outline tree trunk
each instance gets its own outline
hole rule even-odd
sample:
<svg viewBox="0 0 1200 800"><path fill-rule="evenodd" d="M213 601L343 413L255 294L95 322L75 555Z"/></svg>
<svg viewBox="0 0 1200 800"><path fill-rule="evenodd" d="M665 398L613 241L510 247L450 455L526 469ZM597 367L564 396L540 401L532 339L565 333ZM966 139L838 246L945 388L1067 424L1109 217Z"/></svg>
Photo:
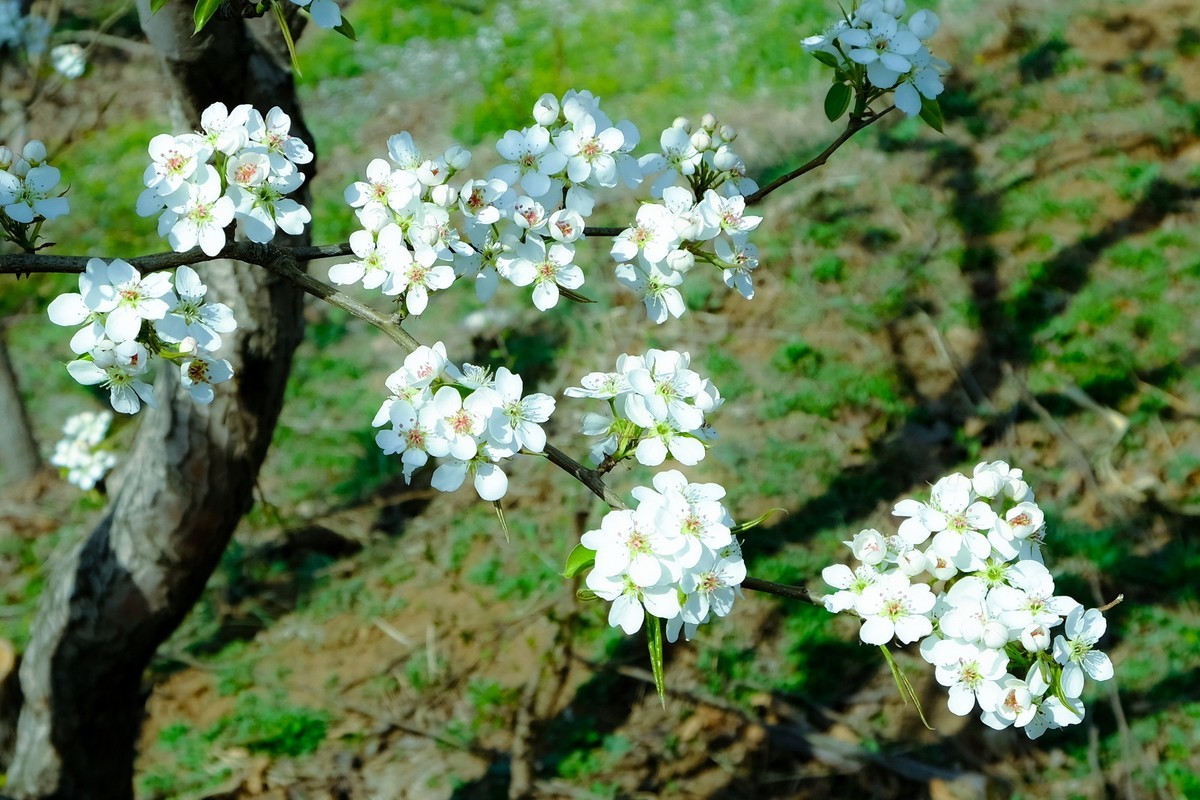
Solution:
<svg viewBox="0 0 1200 800"><path fill-rule="evenodd" d="M12 483L24 481L33 477L41 467L41 461L28 416L20 395L19 386L7 349L5 333L0 328L0 441L4 442L5 451L3 480Z"/></svg>
<svg viewBox="0 0 1200 800"><path fill-rule="evenodd" d="M235 387L221 386L211 406L196 405L178 386L178 377L168 369L158 382L159 407L146 414L125 467L114 479L114 500L101 524L55 571L45 591L19 675L24 698L6 791L19 800L121 800L132 797L133 759L147 698L142 675L158 645L175 629L199 597L239 521L252 502L252 490L280 411L292 355L302 336L302 292L263 269L217 261L200 268L213 298L231 305L240 324L237 333L226 338L225 355L236 368ZM144 28L174 80L186 125L198 127L199 112L211 102L251 103L261 110L277 104L292 116L292 132L312 142L299 116L289 66L269 35L273 20L215 20L194 38L189 3L168 3L152 18L146 0L138 0Z"/></svg>

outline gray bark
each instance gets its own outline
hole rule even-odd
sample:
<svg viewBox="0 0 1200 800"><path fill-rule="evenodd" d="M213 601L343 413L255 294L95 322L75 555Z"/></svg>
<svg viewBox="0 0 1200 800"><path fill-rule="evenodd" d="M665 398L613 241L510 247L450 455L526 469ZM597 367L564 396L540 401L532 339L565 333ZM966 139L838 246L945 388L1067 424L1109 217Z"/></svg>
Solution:
<svg viewBox="0 0 1200 800"><path fill-rule="evenodd" d="M19 672L24 698L6 791L19 800L121 800L132 797L133 756L145 709L144 671L158 645L178 626L200 595L240 519L252 502L251 492L277 420L293 352L302 335L302 292L258 267L216 261L200 269L213 297L232 306L240 329L226 339L225 354L236 370L235 385L218 387L216 400L209 406L195 405L168 371L156 386L160 406L146 414L125 467L114 479L114 499L102 523L52 574ZM250 103L263 111L276 104L292 116L292 132L311 141L300 117L286 60L279 61L280 44L262 45L251 29L269 21L215 20L199 35L192 37L191 9L184 3L169 3L151 19L147 0L138 0L144 27L175 83L183 123L197 127L199 112L211 102Z"/></svg>
<svg viewBox="0 0 1200 800"><path fill-rule="evenodd" d="M37 473L41 465L37 444L33 436L30 422L20 394L18 381L8 353L4 331L0 328L0 437L4 450L4 480L13 483L28 480Z"/></svg>

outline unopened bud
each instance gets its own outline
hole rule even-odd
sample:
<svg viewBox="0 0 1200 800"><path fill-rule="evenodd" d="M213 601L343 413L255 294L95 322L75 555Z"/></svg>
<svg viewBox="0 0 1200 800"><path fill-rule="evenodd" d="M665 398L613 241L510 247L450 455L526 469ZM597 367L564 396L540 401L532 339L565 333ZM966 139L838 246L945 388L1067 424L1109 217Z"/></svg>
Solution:
<svg viewBox="0 0 1200 800"><path fill-rule="evenodd" d="M718 170L725 171L732 171L740 164L740 157L725 145L723 145L718 148L713 157L713 164Z"/></svg>
<svg viewBox="0 0 1200 800"><path fill-rule="evenodd" d="M672 269L682 274L688 273L695 266L695 257L693 253L687 250L681 249L677 249L669 252L666 258L667 265Z"/></svg>
<svg viewBox="0 0 1200 800"><path fill-rule="evenodd" d="M547 93L538 98L533 109L533 117L538 124L544 126L549 126L553 124L558 120L560 108L558 99L552 93Z"/></svg>
<svg viewBox="0 0 1200 800"><path fill-rule="evenodd" d="M1031 624L1023 629L1020 638L1021 643L1026 650L1031 653L1040 652L1046 650L1049 646L1051 642L1051 637L1048 630L1044 625L1038 624Z"/></svg>
<svg viewBox="0 0 1200 800"><path fill-rule="evenodd" d="M457 190L448 184L443 184L432 187L431 192L431 200L437 205L444 208L448 208L457 202L458 196Z"/></svg>
<svg viewBox="0 0 1200 800"><path fill-rule="evenodd" d="M719 127L719 135L724 142L731 143L737 138L737 130L732 125L724 124Z"/></svg>
<svg viewBox="0 0 1200 800"><path fill-rule="evenodd" d="M458 171L465 169L470 165L472 158L471 152L459 145L453 145L445 151L444 160L451 169Z"/></svg>
<svg viewBox="0 0 1200 800"><path fill-rule="evenodd" d="M676 118L672 123L672 127L681 129L690 133L691 129L691 123L688 118L680 116Z"/></svg>
<svg viewBox="0 0 1200 800"><path fill-rule="evenodd" d="M699 130L692 134L690 140L692 147L701 152L708 150L712 143L711 136L703 130Z"/></svg>
<svg viewBox="0 0 1200 800"><path fill-rule="evenodd" d="M45 161L47 154L44 144L39 140L34 139L28 142L24 147L22 151L23 158L28 161L31 165L36 166L41 164Z"/></svg>
<svg viewBox="0 0 1200 800"><path fill-rule="evenodd" d="M715 117L712 113L705 113L702 118L701 123L702 129L710 133L716 129L717 125L717 121Z"/></svg>
<svg viewBox="0 0 1200 800"><path fill-rule="evenodd" d="M186 336L179 344L179 349L180 353L188 354L196 352L198 345L197 340L191 336Z"/></svg>
<svg viewBox="0 0 1200 800"><path fill-rule="evenodd" d="M0 169L7 170L12 164L14 160L14 153L8 146L0 146Z"/></svg>
<svg viewBox="0 0 1200 800"><path fill-rule="evenodd" d="M446 162L440 158L427 160L421 163L417 169L417 175L419 182L426 186L436 186L445 183L448 177L448 166Z"/></svg>

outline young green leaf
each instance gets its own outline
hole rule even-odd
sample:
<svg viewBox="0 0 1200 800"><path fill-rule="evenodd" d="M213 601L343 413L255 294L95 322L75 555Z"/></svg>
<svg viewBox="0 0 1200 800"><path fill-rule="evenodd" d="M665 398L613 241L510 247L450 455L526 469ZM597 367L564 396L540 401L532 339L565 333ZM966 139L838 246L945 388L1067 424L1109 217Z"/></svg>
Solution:
<svg viewBox="0 0 1200 800"><path fill-rule="evenodd" d="M839 64L837 57L833 54L825 51L815 51L811 53L820 63L833 68L837 68Z"/></svg>
<svg viewBox="0 0 1200 800"><path fill-rule="evenodd" d="M836 121L848 110L852 96L852 89L847 83L835 83L830 88L824 100L824 110L827 117L831 122Z"/></svg>
<svg viewBox="0 0 1200 800"><path fill-rule="evenodd" d="M589 298L584 295L559 285L558 290L561 295L574 302L579 303L594 303L595 301Z"/></svg>
<svg viewBox="0 0 1200 800"><path fill-rule="evenodd" d="M879 646L889 667L902 699L907 707L910 700L911 700L923 725L929 730L933 730L925 716L918 696L901 668L886 645Z"/></svg>
<svg viewBox="0 0 1200 800"><path fill-rule="evenodd" d="M356 41L356 34L349 20L343 15L341 23L332 30L337 33L352 41Z"/></svg>
<svg viewBox="0 0 1200 800"><path fill-rule="evenodd" d="M731 533L736 534L744 532L760 525L776 512L787 513L786 509L780 507L776 507L769 510L760 516L752 520L743 523L731 528Z"/></svg>
<svg viewBox="0 0 1200 800"><path fill-rule="evenodd" d="M151 0L150 9L151 7L151 14L155 14L166 4L167 0Z"/></svg>
<svg viewBox="0 0 1200 800"><path fill-rule="evenodd" d="M194 12L195 29L193 35L201 31L211 19L219 8L221 4L222 0L197 0Z"/></svg>
<svg viewBox="0 0 1200 800"><path fill-rule="evenodd" d="M647 615L646 625L648 646L652 670L657 691L662 705L665 710L665 686L664 669L662 620L651 615Z"/></svg>
<svg viewBox="0 0 1200 800"><path fill-rule="evenodd" d="M922 105L920 113L920 117L924 121L932 128L938 132L943 133L943 129L944 121L939 102L935 99L931 99L922 97Z"/></svg>
<svg viewBox="0 0 1200 800"><path fill-rule="evenodd" d="M506 542L510 542L510 534L500 499L493 502Z"/></svg>
<svg viewBox="0 0 1200 800"><path fill-rule="evenodd" d="M592 565L595 561L595 551L589 549L582 544L578 544L569 554L563 574L563 577L569 579L574 577L582 571Z"/></svg>
<svg viewBox="0 0 1200 800"><path fill-rule="evenodd" d="M300 67L295 49L295 45L283 10L279 0L273 3L273 10L288 50L293 68L297 76L302 76Z"/></svg>

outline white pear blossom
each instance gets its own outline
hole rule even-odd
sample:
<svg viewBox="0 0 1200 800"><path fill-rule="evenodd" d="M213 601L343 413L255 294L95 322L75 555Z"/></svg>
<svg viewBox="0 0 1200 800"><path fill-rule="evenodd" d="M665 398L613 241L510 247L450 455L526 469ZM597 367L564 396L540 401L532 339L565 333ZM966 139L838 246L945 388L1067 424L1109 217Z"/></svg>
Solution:
<svg viewBox="0 0 1200 800"><path fill-rule="evenodd" d="M1062 677L1062 689L1068 697L1076 698L1081 695L1084 683L1084 674L1096 681L1106 681L1113 677L1114 671L1111 661L1107 655L1093 648L1106 631L1107 623L1099 609L1084 610L1083 605L1078 605L1068 614L1064 627L1066 635L1055 636L1053 652L1056 661L1063 666Z"/></svg>
<svg viewBox="0 0 1200 800"><path fill-rule="evenodd" d="M864 589L857 605L857 611L864 621L859 634L863 642L882 646L895 638L904 643L916 641L932 632L932 625L929 616L934 606L935 598L927 584L912 584L907 577L899 573L891 573L882 576L877 582Z"/></svg>

